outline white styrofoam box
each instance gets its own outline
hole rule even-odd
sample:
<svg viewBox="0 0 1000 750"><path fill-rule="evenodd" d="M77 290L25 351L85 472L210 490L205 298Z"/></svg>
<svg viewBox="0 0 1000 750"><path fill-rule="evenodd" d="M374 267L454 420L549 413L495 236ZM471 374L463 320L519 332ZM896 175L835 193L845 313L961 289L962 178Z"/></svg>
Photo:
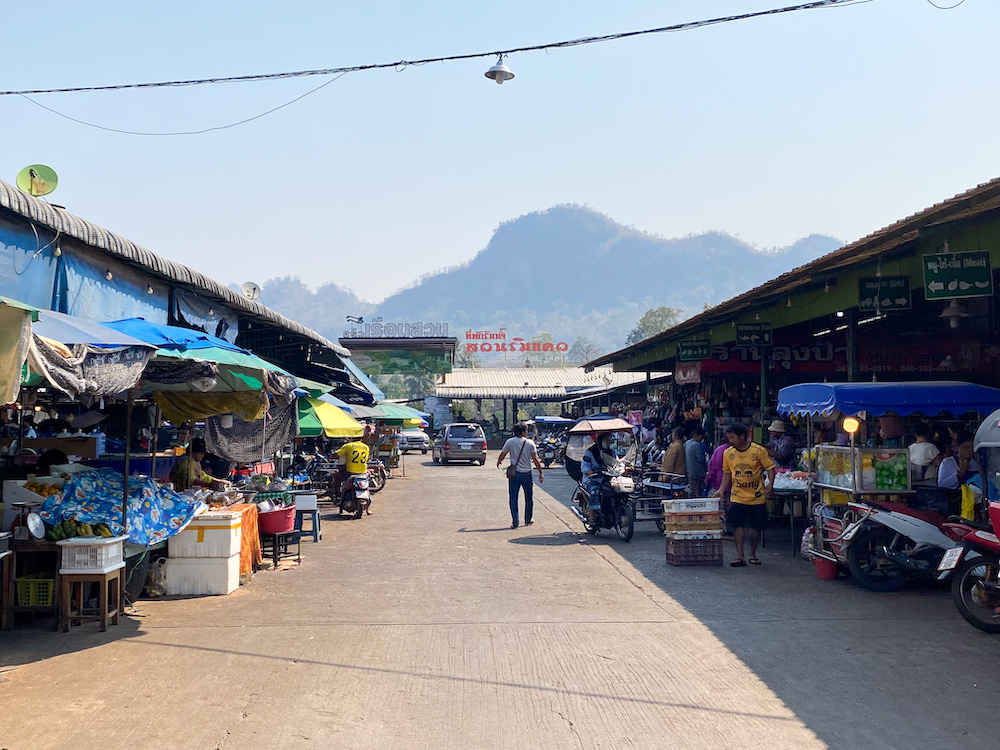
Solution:
<svg viewBox="0 0 1000 750"><path fill-rule="evenodd" d="M692 498L690 499L682 499L664 500L662 503L664 511L668 513L681 512L717 512L719 509L719 498Z"/></svg>
<svg viewBox="0 0 1000 750"><path fill-rule="evenodd" d="M674 531L668 530L665 532L665 536L678 540L722 540L722 532L720 528L713 530Z"/></svg>
<svg viewBox="0 0 1000 750"><path fill-rule="evenodd" d="M240 553L242 533L242 513L227 511L209 511L195 517L184 530L168 539L168 557L173 558L227 558Z"/></svg>
<svg viewBox="0 0 1000 750"><path fill-rule="evenodd" d="M166 594L171 595L226 595L236 590L239 585L240 558L238 554L226 558L171 558L166 561Z"/></svg>
<svg viewBox="0 0 1000 750"><path fill-rule="evenodd" d="M44 502L45 498L23 487L28 480L3 480L3 529L8 529L20 513L20 509L11 507L13 503L25 502L36 503L40 506ZM60 477L39 477L31 481L41 484L51 484L61 487L65 484Z"/></svg>
<svg viewBox="0 0 1000 750"><path fill-rule="evenodd" d="M294 494L293 497L295 506L297 510L316 510L318 507L318 499L316 494Z"/></svg>
<svg viewBox="0 0 1000 750"><path fill-rule="evenodd" d="M93 470L93 468L80 463L53 465L50 468L50 472L54 477L58 477L64 474L75 474L84 471Z"/></svg>
<svg viewBox="0 0 1000 750"><path fill-rule="evenodd" d="M124 566L123 547L126 536L110 537L76 537L56 542L61 549L60 574L103 574Z"/></svg>

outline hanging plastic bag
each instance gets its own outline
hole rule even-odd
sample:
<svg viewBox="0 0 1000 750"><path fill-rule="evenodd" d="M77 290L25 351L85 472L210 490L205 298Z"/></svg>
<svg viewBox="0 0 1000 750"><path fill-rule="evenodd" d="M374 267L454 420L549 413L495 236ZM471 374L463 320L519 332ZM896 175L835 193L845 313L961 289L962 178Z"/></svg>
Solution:
<svg viewBox="0 0 1000 750"><path fill-rule="evenodd" d="M967 520L975 520L976 498L976 491L966 483L961 486L961 517Z"/></svg>
<svg viewBox="0 0 1000 750"><path fill-rule="evenodd" d="M166 572L167 558L160 558L151 564L148 570L145 588L145 595L155 598L166 594Z"/></svg>

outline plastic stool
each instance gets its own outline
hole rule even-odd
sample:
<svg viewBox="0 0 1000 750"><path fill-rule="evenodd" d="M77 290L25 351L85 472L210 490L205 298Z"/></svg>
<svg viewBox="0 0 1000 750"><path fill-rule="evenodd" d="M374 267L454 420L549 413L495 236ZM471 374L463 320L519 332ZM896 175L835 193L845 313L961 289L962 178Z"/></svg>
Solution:
<svg viewBox="0 0 1000 750"><path fill-rule="evenodd" d="M313 537L313 542L320 542L322 538L320 514L318 509L304 510L306 509L296 509L295 522L294 528L296 531L303 532L303 520L306 516L311 519L311 529L303 533L311 533Z"/></svg>

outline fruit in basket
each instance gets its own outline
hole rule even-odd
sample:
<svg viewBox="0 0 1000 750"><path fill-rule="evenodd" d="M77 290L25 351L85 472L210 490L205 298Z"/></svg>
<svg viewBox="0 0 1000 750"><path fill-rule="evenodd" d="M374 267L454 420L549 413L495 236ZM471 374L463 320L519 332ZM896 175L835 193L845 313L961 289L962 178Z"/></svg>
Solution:
<svg viewBox="0 0 1000 750"><path fill-rule="evenodd" d="M36 494L46 498L55 495L61 494L62 490L57 486L53 484L42 483L30 481L25 483L24 488Z"/></svg>

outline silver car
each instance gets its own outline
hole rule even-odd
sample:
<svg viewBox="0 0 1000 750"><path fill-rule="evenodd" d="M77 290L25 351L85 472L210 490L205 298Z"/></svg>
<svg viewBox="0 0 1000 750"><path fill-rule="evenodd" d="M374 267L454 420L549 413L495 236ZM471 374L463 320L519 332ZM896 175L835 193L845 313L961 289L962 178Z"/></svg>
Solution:
<svg viewBox="0 0 1000 750"><path fill-rule="evenodd" d="M420 450L422 454L426 454L430 448L430 437L422 430L414 428L415 429L404 429L401 436L400 445L401 452L404 454L411 450Z"/></svg>
<svg viewBox="0 0 1000 750"><path fill-rule="evenodd" d="M487 452L487 444L485 435L481 426L477 424L463 423L446 424L435 436L432 454L433 461L445 464L455 460L477 462L481 465L485 465Z"/></svg>

